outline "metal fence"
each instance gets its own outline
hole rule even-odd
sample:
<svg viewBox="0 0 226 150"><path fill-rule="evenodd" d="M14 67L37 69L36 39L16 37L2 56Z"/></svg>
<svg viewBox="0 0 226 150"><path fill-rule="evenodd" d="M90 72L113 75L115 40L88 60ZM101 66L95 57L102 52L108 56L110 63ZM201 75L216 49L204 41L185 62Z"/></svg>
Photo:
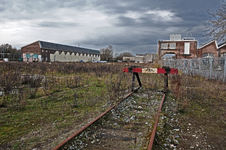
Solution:
<svg viewBox="0 0 226 150"><path fill-rule="evenodd" d="M181 71L185 74L190 75L200 75L210 79L214 79L221 80L225 82L226 82L226 57L222 57L218 58L206 58L188 59L170 59L160 60L159 63L164 66L168 66L172 68L176 68Z"/></svg>

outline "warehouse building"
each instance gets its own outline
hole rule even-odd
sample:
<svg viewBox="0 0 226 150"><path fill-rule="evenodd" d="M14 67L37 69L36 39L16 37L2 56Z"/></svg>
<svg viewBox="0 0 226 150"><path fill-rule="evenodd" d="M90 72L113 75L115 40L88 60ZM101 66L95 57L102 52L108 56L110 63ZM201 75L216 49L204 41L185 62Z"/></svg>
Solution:
<svg viewBox="0 0 226 150"><path fill-rule="evenodd" d="M21 49L23 56L23 61L28 62L38 61L39 62L85 62L100 61L100 52L101 51L84 48L73 46L65 45L54 43L43 41L36 41L36 42L29 44L25 46L21 47Z"/></svg>

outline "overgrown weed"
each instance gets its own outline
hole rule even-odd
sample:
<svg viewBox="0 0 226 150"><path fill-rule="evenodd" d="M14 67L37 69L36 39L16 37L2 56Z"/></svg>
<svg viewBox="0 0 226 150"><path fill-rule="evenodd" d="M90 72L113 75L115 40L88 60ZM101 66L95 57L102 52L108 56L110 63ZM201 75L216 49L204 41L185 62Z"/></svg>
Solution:
<svg viewBox="0 0 226 150"><path fill-rule="evenodd" d="M209 144L217 149L221 149L222 147L226 147L225 142L226 136L225 132L226 124L225 125L226 120L225 115L226 105L226 88L225 84L220 81L214 80L210 80L200 76L187 76L183 74L179 74L171 77L171 84L170 88L175 97L177 101L177 108L179 113L181 114L179 119L181 119L181 125L183 128L184 124L191 124L197 129L201 127L205 132ZM189 147L189 142L184 141L182 140L180 144L181 148Z"/></svg>

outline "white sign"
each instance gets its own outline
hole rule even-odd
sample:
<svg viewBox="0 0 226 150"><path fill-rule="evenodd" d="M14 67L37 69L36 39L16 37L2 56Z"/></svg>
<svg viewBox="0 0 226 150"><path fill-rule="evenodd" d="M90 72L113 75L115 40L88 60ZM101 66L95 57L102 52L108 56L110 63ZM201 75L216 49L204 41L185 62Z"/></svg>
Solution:
<svg viewBox="0 0 226 150"><path fill-rule="evenodd" d="M142 73L157 73L157 68L142 68Z"/></svg>

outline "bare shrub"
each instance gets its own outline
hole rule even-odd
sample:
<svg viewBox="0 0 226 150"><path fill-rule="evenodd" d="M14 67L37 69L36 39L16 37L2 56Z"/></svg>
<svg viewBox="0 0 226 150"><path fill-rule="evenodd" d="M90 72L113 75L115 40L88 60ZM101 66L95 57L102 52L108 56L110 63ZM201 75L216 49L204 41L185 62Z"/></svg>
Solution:
<svg viewBox="0 0 226 150"><path fill-rule="evenodd" d="M14 68L13 66L9 65L5 64L7 65L3 65L2 69L1 67L0 82L0 87L3 93L3 100L1 100L0 105L5 106L8 102L8 97L11 91L12 93L13 89L17 89L20 83L20 72L19 68Z"/></svg>

